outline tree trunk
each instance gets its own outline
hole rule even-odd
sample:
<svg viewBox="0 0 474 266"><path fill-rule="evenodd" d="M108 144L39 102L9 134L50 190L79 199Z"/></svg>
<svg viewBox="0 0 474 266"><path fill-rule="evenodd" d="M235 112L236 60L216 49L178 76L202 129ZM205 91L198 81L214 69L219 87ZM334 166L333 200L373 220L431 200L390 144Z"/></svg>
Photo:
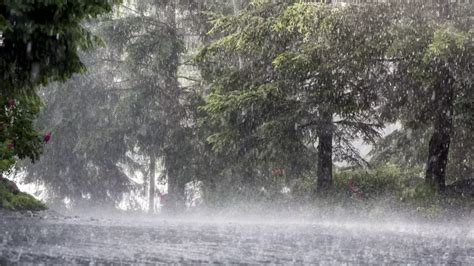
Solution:
<svg viewBox="0 0 474 266"><path fill-rule="evenodd" d="M317 190L321 192L322 191L326 191L332 187L332 151L333 129L333 122L332 113L328 112L323 112L322 116L320 128L318 131L318 137L319 141L318 148L317 178Z"/></svg>
<svg viewBox="0 0 474 266"><path fill-rule="evenodd" d="M170 213L178 213L185 209L185 182L181 179L180 170L183 166L179 161L179 157L181 146L183 142L180 132L182 129L180 123L185 116L185 113L179 101L181 97L180 86L178 79L179 58L180 58L179 50L173 50L168 56L168 71L164 78L164 82L167 96L162 103L163 108L168 111L165 125L167 129L167 144L172 146L165 151L168 188L168 195L164 206L164 211ZM177 35L177 19L176 15L177 7L177 0L168 0L164 2L165 6L165 20L172 34Z"/></svg>
<svg viewBox="0 0 474 266"><path fill-rule="evenodd" d="M433 133L429 143L428 159L426 171L425 181L429 184L436 187L440 190L443 191L446 185L446 172L450 145L453 128L454 95L453 80L449 74L446 74L443 80L435 89L435 104L436 106Z"/></svg>
<svg viewBox="0 0 474 266"><path fill-rule="evenodd" d="M178 175L174 171L170 171L168 177L168 201L165 206L165 210L169 213L179 213L185 209L185 184L180 180Z"/></svg>
<svg viewBox="0 0 474 266"><path fill-rule="evenodd" d="M148 212L151 214L155 212L155 182L156 162L156 158L154 153L153 152L150 156L149 175L149 207Z"/></svg>

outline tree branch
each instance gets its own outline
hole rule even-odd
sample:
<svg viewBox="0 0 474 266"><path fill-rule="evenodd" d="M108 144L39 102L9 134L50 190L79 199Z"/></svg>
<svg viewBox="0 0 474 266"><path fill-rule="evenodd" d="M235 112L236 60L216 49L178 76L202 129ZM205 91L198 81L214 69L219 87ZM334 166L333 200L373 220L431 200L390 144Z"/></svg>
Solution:
<svg viewBox="0 0 474 266"><path fill-rule="evenodd" d="M184 79L195 82L201 82L201 80L192 78L191 77L181 76L176 77L179 79Z"/></svg>

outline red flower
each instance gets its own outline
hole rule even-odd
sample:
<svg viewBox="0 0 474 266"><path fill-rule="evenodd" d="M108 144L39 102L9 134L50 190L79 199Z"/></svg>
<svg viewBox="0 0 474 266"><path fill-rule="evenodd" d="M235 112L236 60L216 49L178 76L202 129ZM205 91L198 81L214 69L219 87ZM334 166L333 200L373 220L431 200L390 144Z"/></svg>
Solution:
<svg viewBox="0 0 474 266"><path fill-rule="evenodd" d="M50 140L52 136L52 134L53 133L49 132L45 134L43 138L44 143L48 143Z"/></svg>
<svg viewBox="0 0 474 266"><path fill-rule="evenodd" d="M8 149L12 150L14 148L14 144L10 143L7 145Z"/></svg>

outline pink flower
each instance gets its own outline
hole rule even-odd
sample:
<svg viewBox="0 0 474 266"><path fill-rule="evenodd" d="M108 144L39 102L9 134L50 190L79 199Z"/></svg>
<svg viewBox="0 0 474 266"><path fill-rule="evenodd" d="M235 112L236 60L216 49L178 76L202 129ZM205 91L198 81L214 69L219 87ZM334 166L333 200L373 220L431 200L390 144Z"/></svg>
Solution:
<svg viewBox="0 0 474 266"><path fill-rule="evenodd" d="M168 194L161 194L160 192L159 196L160 194L160 204L164 206L164 204L165 206L168 200Z"/></svg>
<svg viewBox="0 0 474 266"><path fill-rule="evenodd" d="M8 99L8 108L12 109L16 107L16 101L14 99L10 99L9 101Z"/></svg>
<svg viewBox="0 0 474 266"><path fill-rule="evenodd" d="M356 194L358 198L363 198L364 196L360 188L356 186L354 182L352 177L349 177L348 184L348 186L351 191L352 192Z"/></svg>
<svg viewBox="0 0 474 266"><path fill-rule="evenodd" d="M52 136L52 134L53 133L49 132L45 134L43 138L44 143L48 143L50 140Z"/></svg>
<svg viewBox="0 0 474 266"><path fill-rule="evenodd" d="M285 169L283 168L276 168L272 169L272 175L277 176L281 176L285 174Z"/></svg>

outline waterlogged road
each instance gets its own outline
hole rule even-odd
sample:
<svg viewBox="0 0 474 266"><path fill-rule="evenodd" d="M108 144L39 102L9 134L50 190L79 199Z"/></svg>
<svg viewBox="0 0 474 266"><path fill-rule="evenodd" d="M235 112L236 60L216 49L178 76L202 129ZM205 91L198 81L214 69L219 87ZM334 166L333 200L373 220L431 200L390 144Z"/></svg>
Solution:
<svg viewBox="0 0 474 266"><path fill-rule="evenodd" d="M203 218L199 219L165 220L167 219L118 221L105 219L97 220L79 219L31 220L0 217L0 265L13 263L26 264L76 264L87 265L176 263L193 264L221 263L228 264L260 264L264 263L289 264L342 264L380 263L401 264L459 264L472 265L474 261L474 228L468 224L463 226L406 224L402 223L338 223L329 221L321 222L316 221L308 222L251 221L229 222L224 219L206 222Z"/></svg>

